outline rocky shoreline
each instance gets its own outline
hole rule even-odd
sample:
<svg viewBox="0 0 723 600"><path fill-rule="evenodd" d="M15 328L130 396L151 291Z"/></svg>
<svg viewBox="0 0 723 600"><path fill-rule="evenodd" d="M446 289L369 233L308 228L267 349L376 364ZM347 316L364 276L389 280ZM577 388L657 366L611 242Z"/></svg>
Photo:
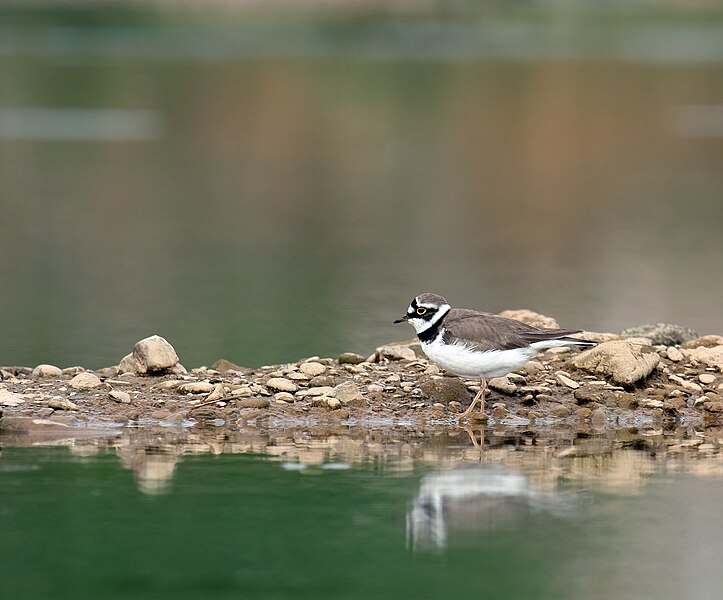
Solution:
<svg viewBox="0 0 723 600"><path fill-rule="evenodd" d="M0 430L15 435L60 427L83 428L165 426L230 428L368 424L415 427L456 423L480 382L448 375L424 358L417 340L380 346L368 357L348 352L336 357L312 357L288 364L245 369L226 360L186 371L171 344L157 335L139 341L119 365L93 371L77 367L62 369L52 365L0 368ZM584 351L568 348L549 349L516 373L490 381L487 403L488 425L539 427L566 425L597 430L636 427L720 426L723 419L723 335L700 335L686 328L653 324L618 334L586 332L581 336L600 342L596 347ZM536 325L556 326L554 320L528 310L502 313Z"/></svg>

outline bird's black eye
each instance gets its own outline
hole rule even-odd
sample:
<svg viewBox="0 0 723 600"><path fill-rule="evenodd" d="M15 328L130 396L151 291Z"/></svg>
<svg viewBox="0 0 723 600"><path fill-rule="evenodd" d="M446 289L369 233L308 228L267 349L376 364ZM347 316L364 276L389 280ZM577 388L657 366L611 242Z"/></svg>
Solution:
<svg viewBox="0 0 723 600"><path fill-rule="evenodd" d="M427 308L423 307L420 307L416 309L416 314L421 316L425 314L427 312Z"/></svg>

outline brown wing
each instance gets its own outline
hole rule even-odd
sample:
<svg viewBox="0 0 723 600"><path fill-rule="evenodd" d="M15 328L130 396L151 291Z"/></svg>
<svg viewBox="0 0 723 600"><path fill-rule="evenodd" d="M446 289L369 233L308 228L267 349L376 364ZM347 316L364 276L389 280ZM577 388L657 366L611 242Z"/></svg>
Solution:
<svg viewBox="0 0 723 600"><path fill-rule="evenodd" d="M482 351L493 350L511 349L525 347L532 343L546 340L559 339L572 334L581 332L580 330L560 329L541 329L506 317L464 309L453 309L444 317L442 325L446 330L445 341L450 342L451 335Z"/></svg>

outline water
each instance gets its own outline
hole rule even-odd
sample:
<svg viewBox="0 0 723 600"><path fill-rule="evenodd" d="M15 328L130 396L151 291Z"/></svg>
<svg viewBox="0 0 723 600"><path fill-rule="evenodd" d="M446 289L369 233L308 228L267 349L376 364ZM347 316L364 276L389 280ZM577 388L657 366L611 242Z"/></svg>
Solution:
<svg viewBox="0 0 723 600"><path fill-rule="evenodd" d="M624 15L599 16L583 3L556 19L531 9L443 18L350 18L177 20L156 15L75 19L60 12L5 19L0 35L0 364L115 365L137 340L157 332L172 341L186 367L211 364L221 356L250 367L351 350L366 354L382 342L411 336L409 331L390 325L417 292L438 291L458 306L494 311L525 307L555 316L562 326L614 331L647 322L675 322L709 333L721 333L723 183L720 104L723 86L720 14L648 19L637 4Z"/></svg>
<svg viewBox="0 0 723 600"><path fill-rule="evenodd" d="M102 437L64 435L52 445L15 446L23 439L5 436L0 466L0 572L8 597L199 598L398 598L447 597L451 592L508 598L620 598L640 599L717 598L723 579L717 562L722 550L723 517L717 507L723 490L718 432L584 434L565 429L544 433L495 430L486 432L486 449L480 452L461 428L420 430L320 429L237 432L227 437L207 430L182 431L171 430L108 432Z"/></svg>

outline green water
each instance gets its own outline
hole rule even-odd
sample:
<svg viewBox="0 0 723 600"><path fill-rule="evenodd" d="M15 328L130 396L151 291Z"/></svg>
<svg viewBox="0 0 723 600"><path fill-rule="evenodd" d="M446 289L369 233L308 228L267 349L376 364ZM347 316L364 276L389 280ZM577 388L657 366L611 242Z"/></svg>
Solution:
<svg viewBox="0 0 723 600"><path fill-rule="evenodd" d="M552 464L525 463L540 450L519 439L517 446L492 446L488 458L433 466L428 454L470 452L472 446L453 436L448 444L417 441L423 453L413 461L382 460L369 456L353 463L331 458L309 464L268 454L197 454L178 454L174 472L164 471L162 487L138 484L139 455L131 462L123 450L95 448L81 441L74 447L6 447L0 459L0 571L3 593L12 598L444 598L456 594L487 598L624 598L635 599L718 598L723 579L716 559L723 550L723 514L719 509L723 486L717 454L711 461L656 458L646 449L598 452L594 459L606 474L597 478L589 467L580 472L560 458L558 477L548 477ZM476 481L463 500L454 498L449 476L459 474L464 486ZM162 435L155 446L143 446L146 460L163 455Z"/></svg>

